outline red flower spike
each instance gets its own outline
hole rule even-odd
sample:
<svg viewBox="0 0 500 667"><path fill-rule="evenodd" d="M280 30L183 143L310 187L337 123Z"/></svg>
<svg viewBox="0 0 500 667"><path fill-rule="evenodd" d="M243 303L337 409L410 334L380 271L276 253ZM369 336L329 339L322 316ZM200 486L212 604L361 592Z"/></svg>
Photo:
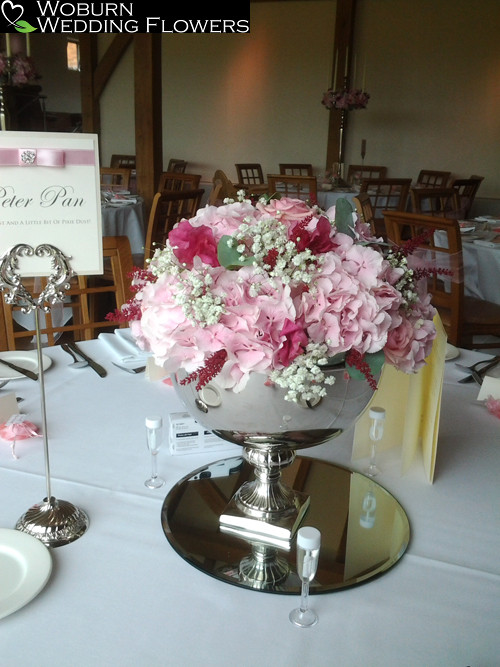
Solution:
<svg viewBox="0 0 500 667"><path fill-rule="evenodd" d="M271 249L264 258L264 263L270 266L271 270L275 268L277 260L279 254L277 250L275 249Z"/></svg>
<svg viewBox="0 0 500 667"><path fill-rule="evenodd" d="M377 390L377 384L375 379L372 373L369 365L364 359L364 355L353 349L351 349L346 356L346 362L349 366L353 366L362 373L365 377L369 385L373 390Z"/></svg>
<svg viewBox="0 0 500 667"><path fill-rule="evenodd" d="M211 380L220 373L227 359L227 351L223 349L214 353L206 360L205 365L194 371L185 378L180 381L180 385L185 385L197 380L196 389L198 391L204 387Z"/></svg>

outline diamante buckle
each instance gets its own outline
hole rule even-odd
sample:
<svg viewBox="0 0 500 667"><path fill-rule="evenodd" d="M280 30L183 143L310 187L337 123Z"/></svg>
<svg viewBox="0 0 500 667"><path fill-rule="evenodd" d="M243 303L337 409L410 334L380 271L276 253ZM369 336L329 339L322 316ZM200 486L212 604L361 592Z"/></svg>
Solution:
<svg viewBox="0 0 500 667"><path fill-rule="evenodd" d="M36 151L31 149L26 149L21 152L21 162L26 165L31 165L35 163L36 157Z"/></svg>

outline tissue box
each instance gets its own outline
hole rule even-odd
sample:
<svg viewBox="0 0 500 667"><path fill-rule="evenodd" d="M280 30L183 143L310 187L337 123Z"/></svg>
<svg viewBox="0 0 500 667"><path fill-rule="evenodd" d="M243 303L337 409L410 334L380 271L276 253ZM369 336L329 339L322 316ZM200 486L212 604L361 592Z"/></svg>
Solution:
<svg viewBox="0 0 500 667"><path fill-rule="evenodd" d="M187 412L179 412L169 414L169 448L171 454L186 454L197 453L205 451L212 451L233 449L237 446L222 439L205 429Z"/></svg>

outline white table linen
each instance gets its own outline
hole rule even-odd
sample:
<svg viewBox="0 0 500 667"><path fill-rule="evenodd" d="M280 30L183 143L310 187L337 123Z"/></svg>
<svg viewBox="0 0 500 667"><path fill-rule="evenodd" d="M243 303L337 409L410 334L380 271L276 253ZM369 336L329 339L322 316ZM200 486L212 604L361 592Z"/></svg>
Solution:
<svg viewBox="0 0 500 667"><path fill-rule="evenodd" d="M146 231L146 225L143 208L143 200L139 197L139 201L116 206L109 204L102 206L102 224L103 236L128 236L131 244L132 255L143 255Z"/></svg>
<svg viewBox="0 0 500 667"><path fill-rule="evenodd" d="M354 198L358 193L351 191L340 191L334 190L326 191L318 188L317 195L317 200L318 204L322 209L327 210L331 207L335 205L337 200L340 198L346 199L352 203Z"/></svg>
<svg viewBox="0 0 500 667"><path fill-rule="evenodd" d="M104 380L91 370L68 369L69 357L58 347L44 350L55 362L45 375L53 495L81 507L90 515L90 528L79 540L51 551L55 565L48 585L31 603L0 622L1 663L5 667L73 667L204 666L351 667L361 665L372 667L497 667L500 650L500 516L498 497L498 473L500 469L499 420L476 402L477 384L456 384L454 362L450 360L444 392L435 483L429 486L419 465L402 478L393 449L380 455L381 474L377 481L397 497L409 516L412 533L409 548L399 564L382 577L352 589L310 597L320 619L317 626L306 630L293 627L287 617L298 598L242 589L211 578L182 560L165 538L160 521L162 503L168 490L191 470L227 455L205 454L170 456L166 442L159 455L159 472L168 482L161 490L149 491L143 484L150 471L143 418L150 413L167 414L181 407L172 388L161 382L151 382L143 375L130 375L112 366L107 347L96 339L81 346L109 371ZM23 513L46 494L41 439L23 441L16 447L20 460L12 459L9 446L0 441L0 527L11 528ZM299 453L362 470L367 461L350 462L353 430L328 443ZM26 399L20 405L34 423L40 424L39 386L28 380L15 380L6 386Z"/></svg>

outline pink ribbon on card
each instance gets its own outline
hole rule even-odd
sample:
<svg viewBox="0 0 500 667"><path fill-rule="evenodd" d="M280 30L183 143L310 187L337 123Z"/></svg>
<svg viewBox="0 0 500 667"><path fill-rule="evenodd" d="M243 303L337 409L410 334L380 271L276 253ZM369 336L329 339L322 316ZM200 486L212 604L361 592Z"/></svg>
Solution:
<svg viewBox="0 0 500 667"><path fill-rule="evenodd" d="M0 148L0 167L12 166L31 167L35 166L50 167L81 166L90 166L95 164L95 154L93 150L75 149L68 150L41 148Z"/></svg>

